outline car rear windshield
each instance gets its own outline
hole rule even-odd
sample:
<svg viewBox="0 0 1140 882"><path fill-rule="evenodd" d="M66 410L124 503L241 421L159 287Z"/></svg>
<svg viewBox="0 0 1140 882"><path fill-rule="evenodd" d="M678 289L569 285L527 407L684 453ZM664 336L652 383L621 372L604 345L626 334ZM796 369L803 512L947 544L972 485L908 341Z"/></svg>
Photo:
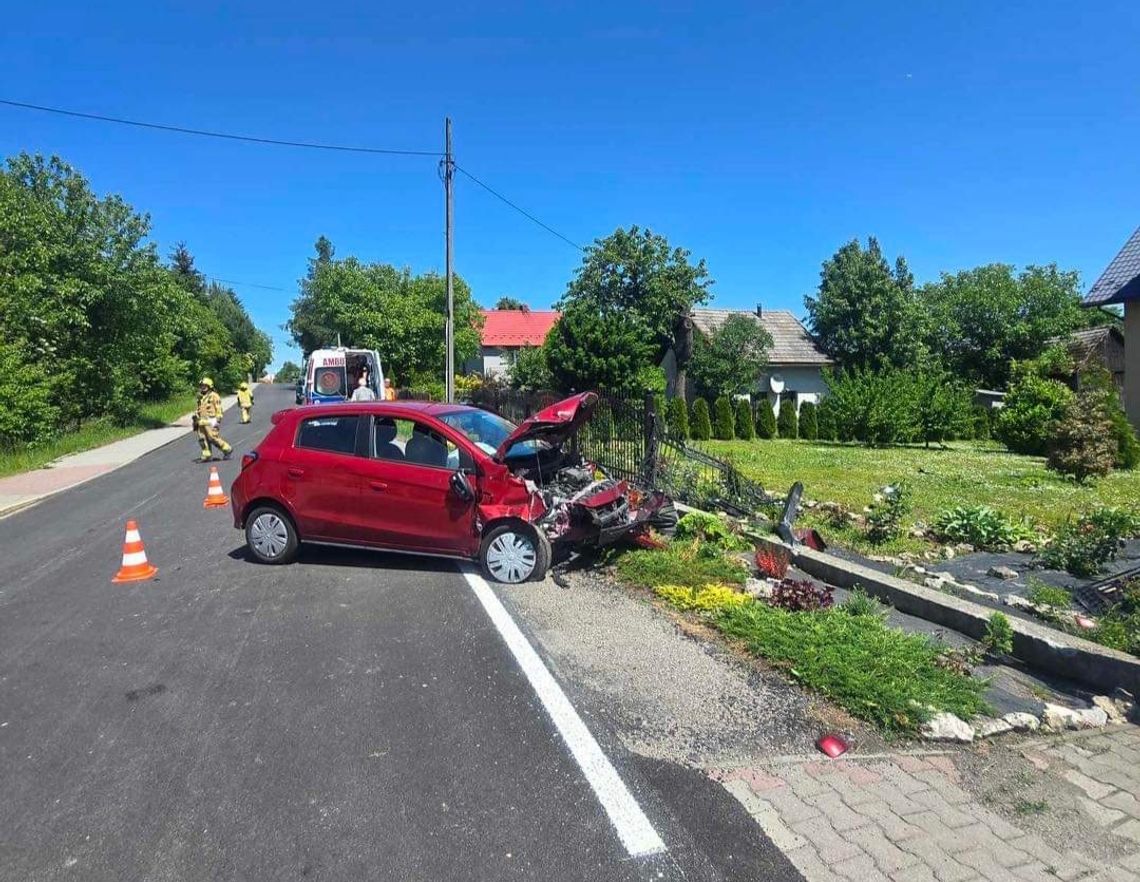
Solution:
<svg viewBox="0 0 1140 882"><path fill-rule="evenodd" d="M493 455L499 447L516 428L513 423L497 415L483 410L472 409L454 411L439 415L439 419L462 433L488 455ZM547 446L544 442L526 441L514 444L508 452L507 458L518 456L531 456Z"/></svg>

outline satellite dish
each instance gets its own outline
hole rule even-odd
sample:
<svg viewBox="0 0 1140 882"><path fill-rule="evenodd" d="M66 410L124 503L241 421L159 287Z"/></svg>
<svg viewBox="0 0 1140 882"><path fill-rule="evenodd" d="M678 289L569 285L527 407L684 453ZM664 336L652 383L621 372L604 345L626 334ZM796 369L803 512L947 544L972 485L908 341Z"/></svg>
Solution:
<svg viewBox="0 0 1140 882"><path fill-rule="evenodd" d="M785 387L785 383L781 375L777 374L773 374L769 379L769 385L772 392L778 394L782 393Z"/></svg>

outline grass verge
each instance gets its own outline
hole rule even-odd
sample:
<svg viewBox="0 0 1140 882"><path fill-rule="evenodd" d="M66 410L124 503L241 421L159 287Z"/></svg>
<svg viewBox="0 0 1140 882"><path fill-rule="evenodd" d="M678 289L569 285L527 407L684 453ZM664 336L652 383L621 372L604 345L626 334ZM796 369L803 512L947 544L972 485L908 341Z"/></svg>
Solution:
<svg viewBox="0 0 1140 882"><path fill-rule="evenodd" d="M10 450L0 450L0 477L21 473L40 468L61 457L102 446L147 430L166 426L194 409L196 395L191 392L162 402L155 402L144 404L137 419L129 425L118 425L108 420L96 420L85 424L78 430L61 435L37 446Z"/></svg>
<svg viewBox="0 0 1140 882"><path fill-rule="evenodd" d="M876 724L888 732L913 732L928 715L927 706L950 712L966 720L984 710L984 682L938 665L941 648L925 636L890 627L875 615L852 615L842 609L811 612L788 612L757 601L748 604L723 607L713 615L714 624L727 636L741 640L750 651L779 664L795 680L835 701L853 715Z"/></svg>
<svg viewBox="0 0 1140 882"><path fill-rule="evenodd" d="M925 635L911 634L885 624L874 603L812 612L790 612L750 598L737 590L747 577L747 569L707 545L675 541L666 550L640 550L623 553L616 561L616 573L622 582L650 590L679 611L700 615L727 637L740 641L750 653L765 658L785 671L790 677L888 733L914 733L934 708L967 719L985 710L985 682L938 664L943 647Z"/></svg>

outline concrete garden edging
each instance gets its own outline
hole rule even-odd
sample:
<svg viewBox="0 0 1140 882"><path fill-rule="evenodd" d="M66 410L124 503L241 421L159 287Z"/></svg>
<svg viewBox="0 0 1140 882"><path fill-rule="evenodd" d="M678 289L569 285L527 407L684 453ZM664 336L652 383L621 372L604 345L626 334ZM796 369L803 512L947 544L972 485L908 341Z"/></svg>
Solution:
<svg viewBox="0 0 1140 882"><path fill-rule="evenodd" d="M858 587L903 612L952 629L972 638L981 640L993 609L885 574L865 566L799 545L791 547L777 539L765 537L758 541L771 550L783 550L797 568L820 580L845 589ZM1140 659L1018 617L1009 617L1014 634L1013 653L1016 658L1037 669L1081 683L1098 692L1108 692L1118 686L1136 695L1140 691Z"/></svg>

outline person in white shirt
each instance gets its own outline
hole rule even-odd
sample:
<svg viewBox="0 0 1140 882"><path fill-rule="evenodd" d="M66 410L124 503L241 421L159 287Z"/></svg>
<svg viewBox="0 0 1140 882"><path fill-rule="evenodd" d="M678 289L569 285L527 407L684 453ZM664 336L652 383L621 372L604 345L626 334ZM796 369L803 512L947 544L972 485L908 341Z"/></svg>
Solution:
<svg viewBox="0 0 1140 882"><path fill-rule="evenodd" d="M372 389L367 384L367 377L362 375L358 380L358 384L351 397L351 401L367 401L376 400L376 396Z"/></svg>

